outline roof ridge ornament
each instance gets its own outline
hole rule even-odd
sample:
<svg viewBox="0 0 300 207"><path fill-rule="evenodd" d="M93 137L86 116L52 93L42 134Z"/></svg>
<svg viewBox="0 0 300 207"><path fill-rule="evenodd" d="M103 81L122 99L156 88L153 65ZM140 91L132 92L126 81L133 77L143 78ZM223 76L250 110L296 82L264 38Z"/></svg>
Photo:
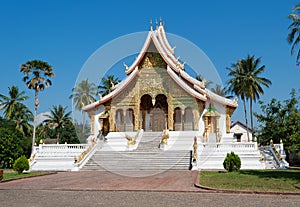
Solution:
<svg viewBox="0 0 300 207"><path fill-rule="evenodd" d="M158 20L156 18L156 30L158 30Z"/></svg>
<svg viewBox="0 0 300 207"><path fill-rule="evenodd" d="M152 19L150 19L150 31L153 31L152 24Z"/></svg>
<svg viewBox="0 0 300 207"><path fill-rule="evenodd" d="M126 72L127 71L129 70L129 66L125 64L125 61L123 64L125 68Z"/></svg>
<svg viewBox="0 0 300 207"><path fill-rule="evenodd" d="M162 19L162 17L160 17L160 26L163 26Z"/></svg>

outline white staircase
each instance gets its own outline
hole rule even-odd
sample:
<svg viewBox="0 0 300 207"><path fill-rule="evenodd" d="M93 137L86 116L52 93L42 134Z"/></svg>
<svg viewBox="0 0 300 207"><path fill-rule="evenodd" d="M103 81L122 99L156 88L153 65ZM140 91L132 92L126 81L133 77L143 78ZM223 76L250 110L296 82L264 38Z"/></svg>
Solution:
<svg viewBox="0 0 300 207"><path fill-rule="evenodd" d="M162 135L162 132L144 132L142 137L138 144L138 147L133 151L126 151L126 142L121 144L119 143L118 152L116 147L110 147L113 146L117 146L117 144L112 144L117 140L115 136L109 135L107 142L109 146L105 146L101 149L95 152L95 153L81 170L108 170L112 171L151 170L169 170L167 169L188 170L190 167L190 149L192 145L191 139L185 140L188 135L189 138L192 132L180 133L176 133L170 132L170 137L168 141L168 149L162 151L159 147ZM122 140L126 140L124 137ZM120 146L125 144L123 147Z"/></svg>
<svg viewBox="0 0 300 207"><path fill-rule="evenodd" d="M69 171L73 169L74 167L74 158L79 156L85 150L90 146L87 144L42 144L38 146L40 147L36 147L36 154L34 159L30 164L30 171Z"/></svg>
<svg viewBox="0 0 300 207"><path fill-rule="evenodd" d="M224 169L223 164L224 158L225 160L226 155L232 151L240 157L241 161L241 169L265 169L264 163L260 162L260 154L257 148L256 143L231 143L212 143L200 144L198 150L198 159L197 163L198 169L213 170L217 170Z"/></svg>

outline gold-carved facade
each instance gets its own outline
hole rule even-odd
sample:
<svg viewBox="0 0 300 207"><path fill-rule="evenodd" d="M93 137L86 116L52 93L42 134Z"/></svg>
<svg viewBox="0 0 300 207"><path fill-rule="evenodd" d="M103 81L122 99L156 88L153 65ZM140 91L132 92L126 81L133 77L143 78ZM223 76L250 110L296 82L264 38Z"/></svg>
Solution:
<svg viewBox="0 0 300 207"><path fill-rule="evenodd" d="M110 130L113 131L116 129L115 123L116 123L115 117L118 109L123 109L123 115L126 115L125 111L129 109L133 109L134 119L134 130L138 130L141 126L141 120L139 120L141 116L140 111L140 104L142 96L147 94L151 96L153 101L159 94L163 94L167 99L168 108L167 117L167 121L168 129L173 130L174 126L174 109L179 107L183 112L187 107L191 108L194 118L194 130L198 130L198 121L200 116L199 111L199 104L196 99L178 85L170 76L167 71L167 65L162 58L159 53L151 53L147 52L138 67L139 69L139 74L131 81L127 87L113 98L111 102L110 119Z"/></svg>

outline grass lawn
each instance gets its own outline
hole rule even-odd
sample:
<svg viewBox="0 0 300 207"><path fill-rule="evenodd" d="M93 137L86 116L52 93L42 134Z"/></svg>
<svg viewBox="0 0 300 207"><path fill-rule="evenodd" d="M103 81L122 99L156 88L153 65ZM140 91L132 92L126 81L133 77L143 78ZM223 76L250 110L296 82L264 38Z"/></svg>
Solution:
<svg viewBox="0 0 300 207"><path fill-rule="evenodd" d="M300 192L300 170L240 170L242 171L229 173L227 172L203 171L200 172L200 184L204 186L220 189L237 190L247 190L260 191L267 192L265 191L286 192Z"/></svg>
<svg viewBox="0 0 300 207"><path fill-rule="evenodd" d="M9 171L4 170L3 175L3 179L1 180L8 180L17 178L28 177L39 175L48 174L48 172L33 172L18 174L17 172L13 172L9 170Z"/></svg>

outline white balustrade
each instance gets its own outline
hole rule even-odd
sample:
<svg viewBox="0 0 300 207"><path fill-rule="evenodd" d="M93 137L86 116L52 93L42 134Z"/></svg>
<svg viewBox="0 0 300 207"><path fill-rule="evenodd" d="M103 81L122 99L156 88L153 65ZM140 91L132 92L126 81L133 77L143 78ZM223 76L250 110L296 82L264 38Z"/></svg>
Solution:
<svg viewBox="0 0 300 207"><path fill-rule="evenodd" d="M244 151L242 152L249 151L257 151L257 143L255 142L246 142L244 143L205 143L199 144L203 146L199 146L200 148L200 150L210 150L223 152L221 151L227 151L229 150L237 152L238 151Z"/></svg>
<svg viewBox="0 0 300 207"><path fill-rule="evenodd" d="M38 148L38 151L37 156L40 157L74 157L79 155L89 147L89 144L40 144Z"/></svg>

